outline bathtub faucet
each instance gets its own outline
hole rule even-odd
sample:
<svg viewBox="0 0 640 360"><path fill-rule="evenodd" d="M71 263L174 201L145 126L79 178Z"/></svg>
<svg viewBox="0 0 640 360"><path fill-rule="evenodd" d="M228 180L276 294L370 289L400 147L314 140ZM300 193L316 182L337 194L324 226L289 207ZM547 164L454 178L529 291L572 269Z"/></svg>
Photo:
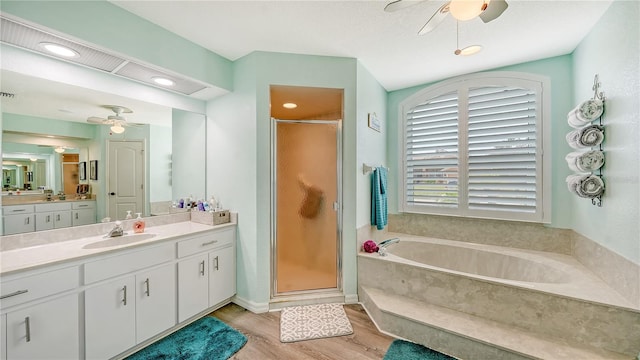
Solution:
<svg viewBox="0 0 640 360"><path fill-rule="evenodd" d="M400 242L400 239L396 237L397 238L391 238L380 242L378 245L379 248L378 253L381 256L386 256L387 254L387 247L393 244Z"/></svg>

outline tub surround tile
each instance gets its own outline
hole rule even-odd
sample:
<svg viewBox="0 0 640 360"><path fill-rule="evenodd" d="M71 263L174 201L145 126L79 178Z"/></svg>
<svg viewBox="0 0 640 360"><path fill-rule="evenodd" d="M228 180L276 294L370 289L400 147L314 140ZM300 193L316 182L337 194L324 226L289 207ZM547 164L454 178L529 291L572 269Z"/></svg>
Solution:
<svg viewBox="0 0 640 360"><path fill-rule="evenodd" d="M525 249L554 252L568 255L572 254L572 247L571 230L551 228L541 224L522 222L467 218L419 214L403 213L401 214L389 214L389 222L388 231L452 240L478 243Z"/></svg>
<svg viewBox="0 0 640 360"><path fill-rule="evenodd" d="M600 245L594 241L574 232L573 235L574 243L573 256L598 276L604 280L608 285L634 304L636 308L640 309L640 264L636 264L620 255Z"/></svg>
<svg viewBox="0 0 640 360"><path fill-rule="evenodd" d="M360 254L358 258L359 277L358 281L359 287L369 287L379 289L386 293L427 303L487 319L535 333L601 348L607 350L635 356L640 350L640 311L628 308L601 304L541 292L534 288L530 289L475 279L453 273L426 270L421 267L394 261L388 257L381 257L376 255ZM606 292L607 288L594 288L593 291Z"/></svg>

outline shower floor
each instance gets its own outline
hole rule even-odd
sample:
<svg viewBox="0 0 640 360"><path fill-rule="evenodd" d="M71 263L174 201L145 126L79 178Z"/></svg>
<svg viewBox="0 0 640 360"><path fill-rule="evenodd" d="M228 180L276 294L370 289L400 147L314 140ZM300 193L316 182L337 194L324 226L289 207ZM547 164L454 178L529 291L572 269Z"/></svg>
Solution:
<svg viewBox="0 0 640 360"><path fill-rule="evenodd" d="M277 289L279 293L298 291L325 289L337 288L337 278L335 270L330 272L323 271L292 263L281 262L278 268Z"/></svg>

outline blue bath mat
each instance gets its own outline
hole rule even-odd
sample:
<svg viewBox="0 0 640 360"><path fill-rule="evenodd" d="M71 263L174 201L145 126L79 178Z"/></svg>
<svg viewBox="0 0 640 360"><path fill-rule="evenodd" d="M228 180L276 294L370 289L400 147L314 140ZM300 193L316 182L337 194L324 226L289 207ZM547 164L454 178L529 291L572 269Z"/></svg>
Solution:
<svg viewBox="0 0 640 360"><path fill-rule="evenodd" d="M247 340L244 335L214 317L207 316L146 347L126 358L126 360L159 360L163 359L170 360L226 360L243 347Z"/></svg>
<svg viewBox="0 0 640 360"><path fill-rule="evenodd" d="M392 342L383 359L384 360L454 360L456 359L418 344L398 339L397 339Z"/></svg>

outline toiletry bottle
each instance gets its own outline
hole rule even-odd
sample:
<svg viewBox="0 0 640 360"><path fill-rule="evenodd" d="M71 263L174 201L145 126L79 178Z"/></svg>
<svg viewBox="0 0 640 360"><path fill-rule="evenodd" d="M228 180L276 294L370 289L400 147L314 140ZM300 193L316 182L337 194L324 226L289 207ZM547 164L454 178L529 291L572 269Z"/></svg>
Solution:
<svg viewBox="0 0 640 360"><path fill-rule="evenodd" d="M141 217L141 213L136 213L137 215L137 217L133 227L134 231L134 233L143 233L145 228L145 222Z"/></svg>
<svg viewBox="0 0 640 360"><path fill-rule="evenodd" d="M133 218L131 212L131 210L127 210L127 214L125 218L127 220L131 219Z"/></svg>

